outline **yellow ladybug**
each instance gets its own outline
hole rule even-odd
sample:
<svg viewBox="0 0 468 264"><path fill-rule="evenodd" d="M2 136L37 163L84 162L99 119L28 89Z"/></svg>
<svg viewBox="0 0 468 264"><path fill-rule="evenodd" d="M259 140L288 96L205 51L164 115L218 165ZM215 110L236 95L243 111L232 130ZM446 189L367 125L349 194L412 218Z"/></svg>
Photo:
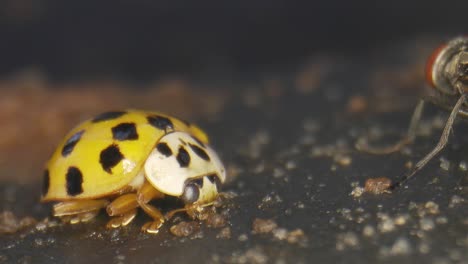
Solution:
<svg viewBox="0 0 468 264"><path fill-rule="evenodd" d="M196 126L161 113L131 110L103 113L73 129L60 144L48 162L44 173L42 202L58 201L53 208L53 215L71 223L86 222L95 217L104 206L108 214L113 217L106 226L112 228L128 225L134 218L139 206L154 220L143 225L142 230L151 233L157 233L166 218L159 210L148 203L152 200L172 196L180 198L185 204L184 208L172 211L168 215L181 211L185 211L193 216L216 199L220 186L226 179L225 169L217 154L208 145L208 136Z"/></svg>

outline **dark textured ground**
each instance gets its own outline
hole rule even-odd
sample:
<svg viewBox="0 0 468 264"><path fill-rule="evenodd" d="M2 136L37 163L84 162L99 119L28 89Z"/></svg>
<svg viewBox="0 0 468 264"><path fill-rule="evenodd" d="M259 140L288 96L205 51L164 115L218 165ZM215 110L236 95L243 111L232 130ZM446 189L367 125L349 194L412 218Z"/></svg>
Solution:
<svg viewBox="0 0 468 264"><path fill-rule="evenodd" d="M367 53L365 57L340 59L324 57L315 65L316 69L329 69L310 79L309 89L300 89L296 76L288 75L275 76L275 82L252 82L236 84L240 87L252 87L235 91L214 121L198 120L212 137L216 149L224 159L231 179L224 190L236 194L217 210L227 216L230 235L226 235L227 229L211 228L202 223L200 231L183 238L172 235L168 229L176 222L168 222L157 235L141 234L138 228L148 219L141 213L129 227L110 231L103 228L108 218L103 214L89 224L68 225L56 224L52 219L52 227L45 227L43 219L49 216L50 206L37 204L40 191L39 178L31 184L19 185L11 181L0 186L0 209L12 211L17 218L32 216L41 223L12 234L0 235L0 263L134 263L141 261L148 263L383 263L468 263L468 173L466 168L468 148L467 125L462 121L457 126L448 148L404 188L391 194L377 195L351 195L352 191L359 191L367 178L386 176L393 179L404 172L406 161L416 161L434 145L440 134L440 118L446 118L446 113L432 107L428 109L417 141L402 152L385 156L376 156L357 152L353 146L356 138L365 134L368 128L383 129L389 133L380 143L388 143L405 130L419 90L423 87L421 74L411 75L422 68L421 59L432 48L429 44L420 57L414 53L417 41L400 43L397 59L391 67L381 66L381 57ZM277 224L261 235L253 224L256 218L273 221ZM384 61L396 53L390 47Z"/></svg>

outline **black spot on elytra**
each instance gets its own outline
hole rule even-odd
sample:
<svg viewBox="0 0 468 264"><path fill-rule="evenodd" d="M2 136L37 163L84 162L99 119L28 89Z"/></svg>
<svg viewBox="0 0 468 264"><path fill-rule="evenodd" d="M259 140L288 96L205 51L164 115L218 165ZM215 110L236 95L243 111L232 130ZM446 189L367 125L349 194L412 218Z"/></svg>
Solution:
<svg viewBox="0 0 468 264"><path fill-rule="evenodd" d="M93 123L101 122L102 121L106 121L110 120L115 119L122 116L123 115L127 113L124 111L109 111L111 112L106 112L98 115L94 118L92 120Z"/></svg>
<svg viewBox="0 0 468 264"><path fill-rule="evenodd" d="M49 189L50 181L49 171L46 169L44 172L43 178L42 193L44 197L47 193Z"/></svg>
<svg viewBox="0 0 468 264"><path fill-rule="evenodd" d="M76 132L75 134L68 139L62 149L62 156L65 157L69 155L73 150L75 146L81 138L81 137L85 131L83 130Z"/></svg>
<svg viewBox="0 0 468 264"><path fill-rule="evenodd" d="M182 167L188 167L190 163L190 156L188 152L186 151L184 147L180 147L177 154L176 158L181 168Z"/></svg>
<svg viewBox="0 0 468 264"><path fill-rule="evenodd" d="M174 128L172 121L168 118L156 115L152 115L147 117L148 122L153 126L159 129L166 131Z"/></svg>
<svg viewBox="0 0 468 264"><path fill-rule="evenodd" d="M138 139L138 134L136 129L136 125L133 123L122 123L112 128L113 139L121 141L128 140L134 140Z"/></svg>
<svg viewBox="0 0 468 264"><path fill-rule="evenodd" d="M194 151L196 155L200 157L202 159L206 161L210 161L210 157L208 155L205 150L204 150L198 146L193 144L189 144L190 148Z"/></svg>
<svg viewBox="0 0 468 264"><path fill-rule="evenodd" d="M117 145L113 144L101 151L100 156L100 162L103 169L104 170L109 173L112 173L112 168L118 164L124 157L122 153L120 151Z"/></svg>
<svg viewBox="0 0 468 264"><path fill-rule="evenodd" d="M76 167L69 167L69 168L66 175L66 188L68 195L73 196L75 196L82 193L83 191L82 185L83 181L83 176L80 170Z"/></svg>
<svg viewBox="0 0 468 264"><path fill-rule="evenodd" d="M166 143L162 142L160 143L158 143L156 147L159 152L167 157L168 157L172 155L172 151Z"/></svg>

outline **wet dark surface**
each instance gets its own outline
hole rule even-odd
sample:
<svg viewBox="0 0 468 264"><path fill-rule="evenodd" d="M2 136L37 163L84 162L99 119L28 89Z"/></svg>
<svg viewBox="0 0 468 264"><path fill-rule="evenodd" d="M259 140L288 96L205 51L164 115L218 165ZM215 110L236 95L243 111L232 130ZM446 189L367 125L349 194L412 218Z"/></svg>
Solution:
<svg viewBox="0 0 468 264"><path fill-rule="evenodd" d="M376 98L377 76L399 76L412 75L408 69L422 71L421 59L427 52L423 50L421 56L413 53L416 41L398 43L399 53L394 48L385 50L394 59L392 67L380 67L374 54L359 58L327 58L317 65L319 69L327 67L331 70L323 72L313 89L304 91L297 88L297 83L289 75L275 76L276 87L262 83L247 83L257 88L237 90L214 121L200 120L226 165L231 178L224 190L236 194L217 210L227 217L230 235L221 235L223 228L210 228L202 222L200 232L181 238L171 234L168 227L187 218L182 216L164 225L158 235L142 234L139 227L149 219L141 213L128 227L115 230L105 230L105 224L108 219L103 213L93 222L85 224L63 225L50 217L50 206L38 204L40 189L39 181L29 185L5 183L0 186L0 207L3 211L10 210L19 218L31 215L41 223L13 234L0 235L0 263L135 263L141 261L147 263L374 263L468 263L468 173L466 169L468 146L466 122L459 122L446 150L403 188L391 194L375 195L350 193L359 191L367 178L384 177L394 179L404 172L407 160L415 162L432 148L441 133L439 118L446 118L446 113L434 107L428 107L420 134L415 143L400 153L383 156L369 155L356 151L353 146L357 138L365 134L370 127L380 128L390 133L403 134L423 84L419 74L414 81L396 80L390 84L383 82L381 88L389 94L388 99ZM264 235L253 231L253 221L258 218L273 220L278 226ZM366 106L361 112L349 107L349 102L356 96L363 96ZM394 107L389 111L381 110L383 101ZM47 216L53 225L46 228L43 222ZM382 139L383 144L395 139L394 135ZM409 90L397 90L409 85Z"/></svg>

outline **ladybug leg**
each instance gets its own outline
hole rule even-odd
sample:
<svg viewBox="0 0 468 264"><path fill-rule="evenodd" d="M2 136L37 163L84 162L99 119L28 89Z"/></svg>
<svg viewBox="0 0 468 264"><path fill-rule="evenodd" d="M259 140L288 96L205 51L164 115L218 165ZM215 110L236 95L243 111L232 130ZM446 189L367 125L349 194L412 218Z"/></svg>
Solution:
<svg viewBox="0 0 468 264"><path fill-rule="evenodd" d="M53 206L53 215L60 218L65 222L70 222L68 223L74 224L82 222L87 222L94 218L98 213L100 209L105 207L108 203L108 200L103 199L101 200L88 200L70 201L62 202L58 203Z"/></svg>
<svg viewBox="0 0 468 264"><path fill-rule="evenodd" d="M147 204L142 204L141 207L149 216L153 218L153 221L145 223L142 227L142 231L155 234L158 233L160 227L161 227L165 220L164 221L164 216L158 209L151 205Z"/></svg>
<svg viewBox="0 0 468 264"><path fill-rule="evenodd" d="M209 202L211 203L201 204L191 204L187 205L183 208L177 209L175 209L169 212L165 215L165 219L168 220L172 218L175 214L182 212L186 212L189 217L193 219L202 220L206 220L206 219L211 211L212 213L211 206L215 203L213 202Z"/></svg>
<svg viewBox="0 0 468 264"><path fill-rule="evenodd" d="M153 199L159 199L164 197L164 194L157 190L147 182L145 182L138 192L137 196L137 200L139 205L145 212L147 214L154 220L146 223L142 226L142 231L155 234L158 233L159 229L165 221L164 216L157 208L147 203Z"/></svg>
<svg viewBox="0 0 468 264"><path fill-rule="evenodd" d="M152 186L148 181L145 181L143 185L139 190L137 193L137 200L140 205L142 204L146 204L150 201L154 199L160 199L164 198L164 194L159 191Z"/></svg>
<svg viewBox="0 0 468 264"><path fill-rule="evenodd" d="M135 193L129 193L118 197L107 206L106 210L109 216L115 216L105 225L109 228L115 228L128 225L134 218L136 216L137 212L136 208L138 207L137 196Z"/></svg>
<svg viewBox="0 0 468 264"><path fill-rule="evenodd" d="M382 155L396 152L402 149L404 146L413 142L416 136L417 129L420 122L421 118L424 108L425 100L421 99L417 105L413 113L408 130L405 136L400 140L396 143L392 145L383 147L377 147L369 145L368 138L364 137L359 138L355 145L356 149L360 151L366 152L372 154Z"/></svg>

